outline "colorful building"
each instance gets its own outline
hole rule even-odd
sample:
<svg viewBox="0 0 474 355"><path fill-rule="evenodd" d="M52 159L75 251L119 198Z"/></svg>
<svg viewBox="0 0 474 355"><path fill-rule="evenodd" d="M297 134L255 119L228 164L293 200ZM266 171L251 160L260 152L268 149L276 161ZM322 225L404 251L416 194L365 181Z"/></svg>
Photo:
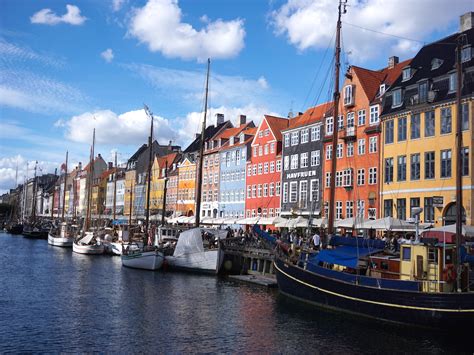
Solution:
<svg viewBox="0 0 474 355"><path fill-rule="evenodd" d="M191 155L185 156L183 160L178 164L178 187L177 192L178 194L177 198L176 209L177 215L194 216L195 212L196 204L195 200L196 188L196 163Z"/></svg>
<svg viewBox="0 0 474 355"><path fill-rule="evenodd" d="M250 161L247 162L246 194L245 207L247 217L255 217L272 218L280 215L281 168L282 138L281 131L287 128L289 124L289 119L265 115L259 126L251 144L252 150Z"/></svg>
<svg viewBox="0 0 474 355"><path fill-rule="evenodd" d="M401 75L387 93L383 108L383 149L380 163L383 168L382 182L380 192L381 201L380 206L384 216L392 216L402 219L411 218L412 207L422 207L423 211L420 216L422 222L439 226L456 223L456 174L462 174L464 220L469 225L474 225L474 161L472 152L473 148L474 70L473 50L474 38L474 28L470 27L461 28L467 42L461 52L462 67L464 72L462 87L462 111L461 122L463 147L461 166L456 164L456 140L457 118L456 99L457 83L455 59L455 50L458 33L425 46L421 49L411 62L406 64ZM461 21L465 24L472 24L472 21ZM472 12L464 16L474 17Z"/></svg>

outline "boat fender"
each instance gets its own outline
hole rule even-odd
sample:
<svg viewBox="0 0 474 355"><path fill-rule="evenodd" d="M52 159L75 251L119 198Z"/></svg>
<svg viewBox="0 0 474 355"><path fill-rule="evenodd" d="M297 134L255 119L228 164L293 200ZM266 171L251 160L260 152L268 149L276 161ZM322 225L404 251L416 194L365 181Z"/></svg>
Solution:
<svg viewBox="0 0 474 355"><path fill-rule="evenodd" d="M455 279L456 281L456 272L454 266L455 265L449 265L443 270L444 278L447 282L453 282Z"/></svg>

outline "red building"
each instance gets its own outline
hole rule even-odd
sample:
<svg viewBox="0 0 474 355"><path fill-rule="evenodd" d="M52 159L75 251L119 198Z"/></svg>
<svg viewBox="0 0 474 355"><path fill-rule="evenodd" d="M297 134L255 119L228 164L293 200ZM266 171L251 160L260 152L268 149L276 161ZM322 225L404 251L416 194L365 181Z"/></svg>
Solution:
<svg viewBox="0 0 474 355"><path fill-rule="evenodd" d="M328 203L330 194L329 190L332 153L336 154L336 163L335 220L356 217L356 212L360 218L380 219L379 203L378 198L381 172L380 167L380 139L381 125L379 116L381 112L381 104L384 93L399 76L404 66L408 65L409 60L398 64L398 57L391 57L387 68L378 71L374 71L354 66L348 68L342 89L339 110L340 114L336 123L332 114L325 118L324 160L324 206L325 216L328 216ZM335 124L338 128L338 138L336 152L332 152L332 144L331 140Z"/></svg>
<svg viewBox="0 0 474 355"><path fill-rule="evenodd" d="M246 217L254 217L259 216L265 218L269 218L279 216L280 212L281 172L282 163L281 159L282 147L282 136L281 131L287 128L289 123L289 119L265 115L257 130L257 132L251 144L251 160L247 163L246 186L246 200L245 205Z"/></svg>

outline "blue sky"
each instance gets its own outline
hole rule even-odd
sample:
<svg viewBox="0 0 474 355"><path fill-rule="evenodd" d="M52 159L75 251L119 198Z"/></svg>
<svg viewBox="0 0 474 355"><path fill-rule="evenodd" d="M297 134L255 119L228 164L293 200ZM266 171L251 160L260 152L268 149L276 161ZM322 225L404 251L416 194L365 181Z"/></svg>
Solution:
<svg viewBox="0 0 474 355"><path fill-rule="evenodd" d="M258 123L264 113L286 115L291 108L294 112L303 111L312 105L329 99L324 79L330 63L338 2L331 0L136 0L66 1L0 0L0 193L15 185L15 170L18 161L20 182L26 174L26 163L31 166L36 159L43 172L51 172L64 161L65 152L69 149L71 165L87 160L93 126L97 129L98 144L96 150L109 160L116 149L122 162L146 140L149 123L142 109L145 102L153 112L156 120L156 135L162 144L169 141L186 146L197 131L202 115L206 59L211 56L210 121L218 111L235 121L240 113ZM473 9L470 1L418 0L349 0L348 12L343 18L344 64L354 64L373 69L385 67L389 56L398 55L402 60L414 55L421 45L457 31L460 14Z"/></svg>

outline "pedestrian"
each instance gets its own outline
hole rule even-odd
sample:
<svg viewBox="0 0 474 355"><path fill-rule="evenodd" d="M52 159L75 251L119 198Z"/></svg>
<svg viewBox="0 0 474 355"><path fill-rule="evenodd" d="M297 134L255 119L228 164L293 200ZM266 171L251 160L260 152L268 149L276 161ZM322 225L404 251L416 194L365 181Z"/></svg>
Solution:
<svg viewBox="0 0 474 355"><path fill-rule="evenodd" d="M314 246L315 249L318 250L320 249L320 242L321 240L319 235L316 231L312 238Z"/></svg>

